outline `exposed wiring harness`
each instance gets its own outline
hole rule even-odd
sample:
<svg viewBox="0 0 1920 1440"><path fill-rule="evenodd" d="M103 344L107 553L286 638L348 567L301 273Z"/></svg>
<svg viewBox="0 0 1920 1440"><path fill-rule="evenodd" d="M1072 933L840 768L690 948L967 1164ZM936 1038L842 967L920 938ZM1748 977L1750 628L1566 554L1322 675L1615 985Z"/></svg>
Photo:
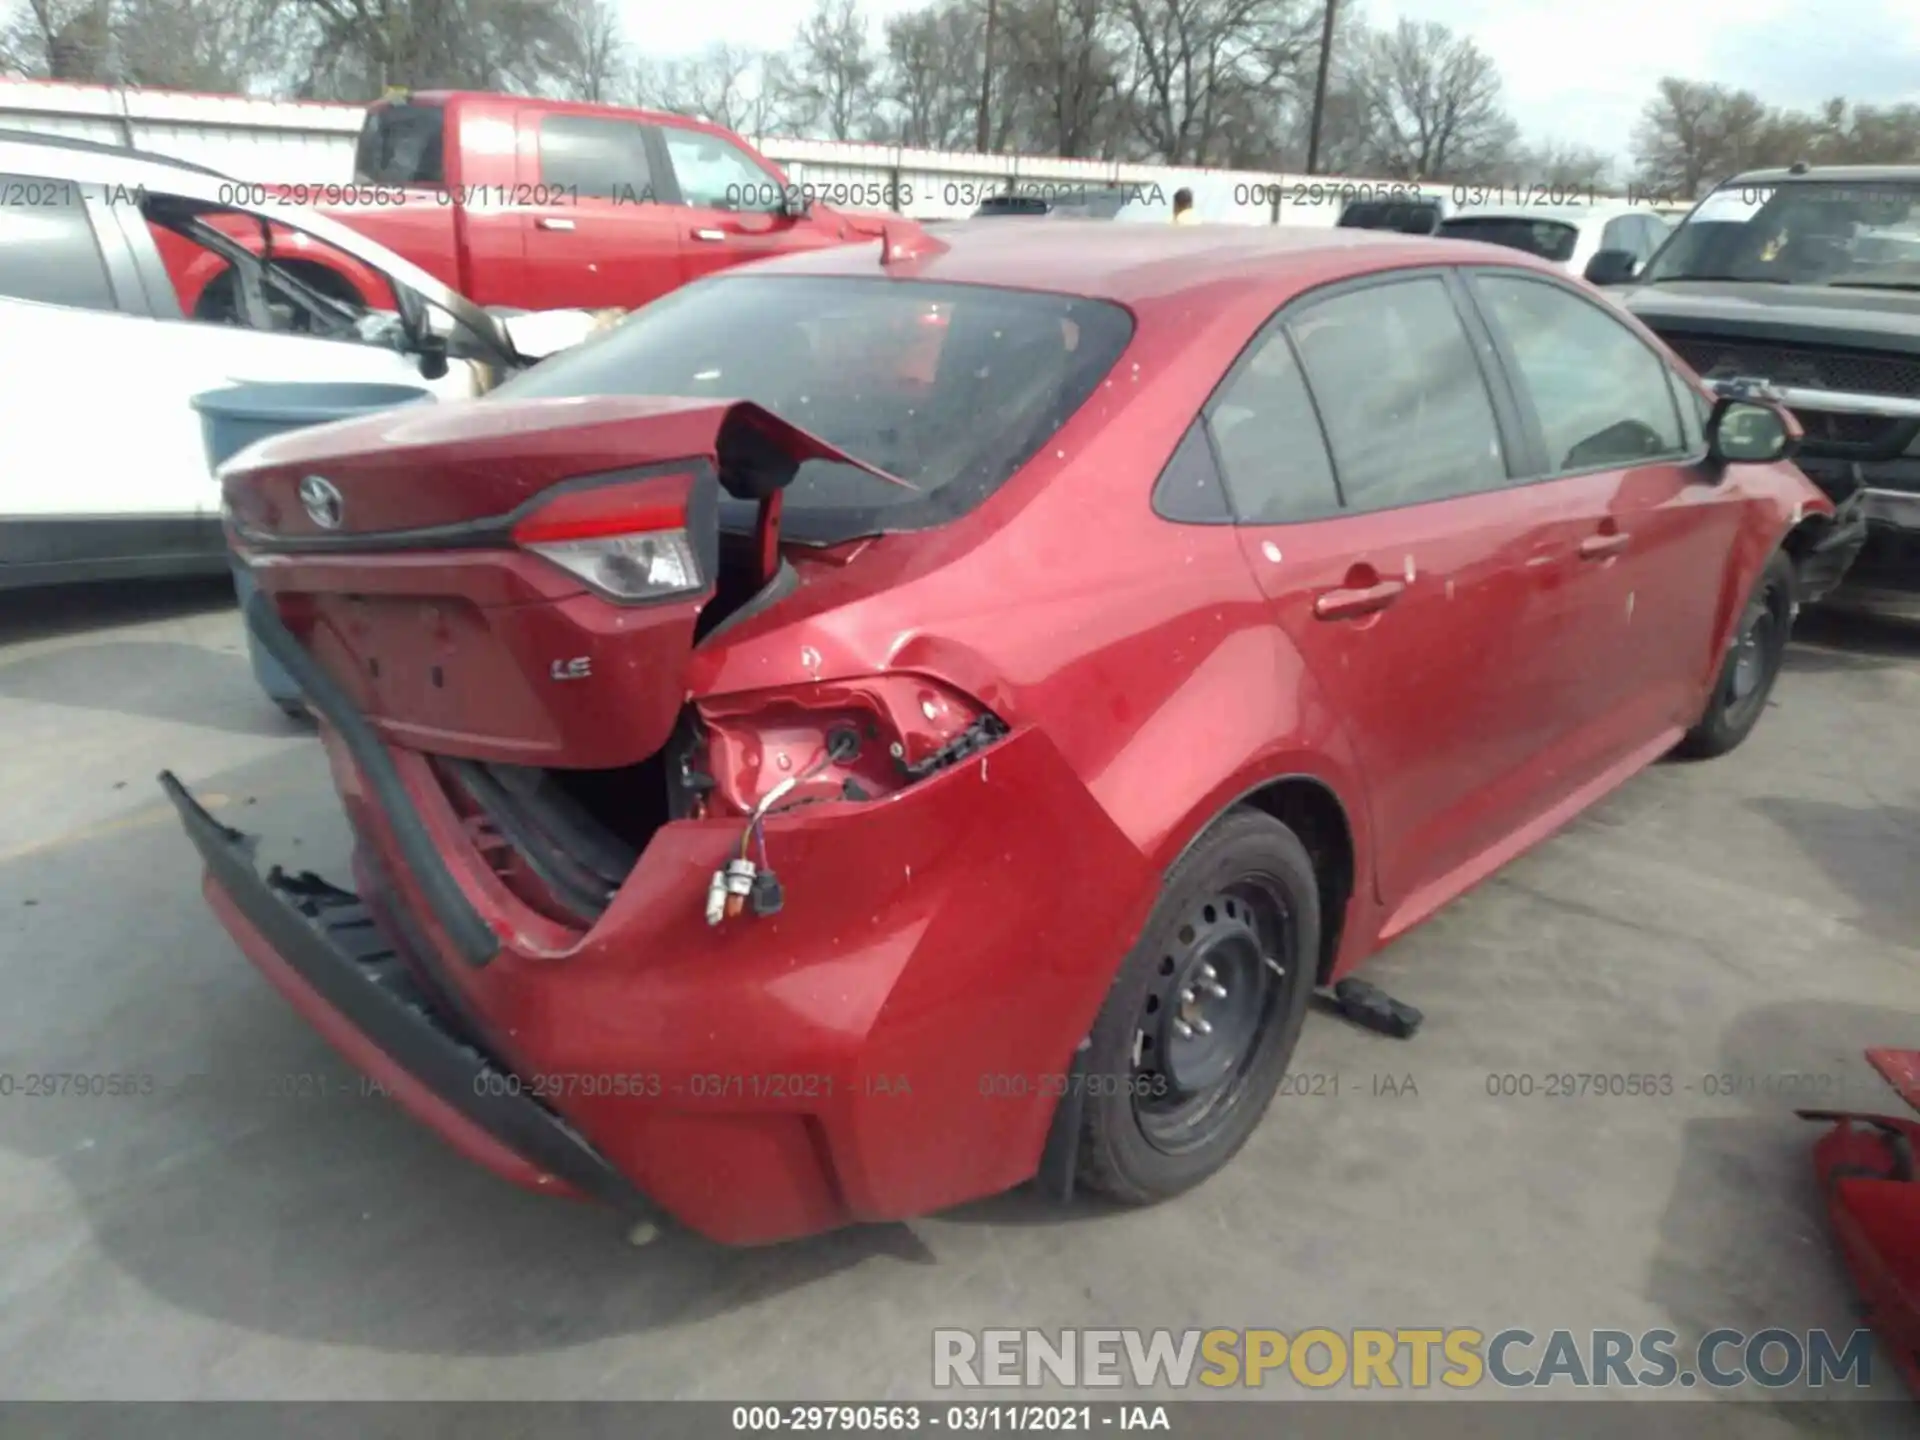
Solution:
<svg viewBox="0 0 1920 1440"><path fill-rule="evenodd" d="M737 855L713 875L708 892L706 914L710 926L741 914L750 900L757 915L776 914L785 901L779 882L770 864L764 821L797 787L823 773L831 764L851 758L850 747L839 738L843 732L830 733L821 754L804 769L774 785L754 806L743 828ZM758 864L749 855L755 848L758 853ZM851 750L857 750L857 738L853 740Z"/></svg>

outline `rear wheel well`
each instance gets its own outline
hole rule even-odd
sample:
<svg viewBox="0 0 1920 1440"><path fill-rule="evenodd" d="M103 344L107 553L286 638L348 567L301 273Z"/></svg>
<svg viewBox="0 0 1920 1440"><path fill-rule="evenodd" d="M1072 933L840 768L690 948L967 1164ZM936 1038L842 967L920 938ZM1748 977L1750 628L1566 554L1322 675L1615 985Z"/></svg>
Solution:
<svg viewBox="0 0 1920 1440"><path fill-rule="evenodd" d="M1355 858L1351 829L1341 803L1323 783L1303 777L1291 777L1270 783L1242 798L1241 805L1264 811L1288 826L1299 838L1312 860L1320 899L1322 923L1316 982L1323 985L1331 973L1343 933L1355 875Z"/></svg>

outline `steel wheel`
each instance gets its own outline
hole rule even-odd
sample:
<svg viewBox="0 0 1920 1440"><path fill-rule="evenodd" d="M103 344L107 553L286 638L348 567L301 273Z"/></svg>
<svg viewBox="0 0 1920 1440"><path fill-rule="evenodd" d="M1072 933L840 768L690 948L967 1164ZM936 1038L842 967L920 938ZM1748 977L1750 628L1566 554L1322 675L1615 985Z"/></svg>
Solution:
<svg viewBox="0 0 1920 1440"><path fill-rule="evenodd" d="M1744 729L1764 704L1784 655L1791 624L1791 602L1785 584L1771 578L1752 599L1743 615L1734 642L1721 695L1721 706L1725 724L1731 729Z"/></svg>
<svg viewBox="0 0 1920 1440"><path fill-rule="evenodd" d="M1287 1008L1288 988L1298 983L1293 923L1279 886L1251 877L1210 895L1193 908L1161 958L1140 1005L1133 1045L1133 1106L1140 1132L1155 1149L1172 1156L1206 1145L1235 1108L1245 1089L1264 1032Z"/></svg>
<svg viewBox="0 0 1920 1440"><path fill-rule="evenodd" d="M1784 661L1795 613L1796 574L1791 559L1783 550L1772 554L1753 586L1749 600L1737 620L1729 649L1721 655L1715 680L1706 697L1703 713L1678 744L1675 754L1696 760L1727 754L1745 740L1765 710Z"/></svg>

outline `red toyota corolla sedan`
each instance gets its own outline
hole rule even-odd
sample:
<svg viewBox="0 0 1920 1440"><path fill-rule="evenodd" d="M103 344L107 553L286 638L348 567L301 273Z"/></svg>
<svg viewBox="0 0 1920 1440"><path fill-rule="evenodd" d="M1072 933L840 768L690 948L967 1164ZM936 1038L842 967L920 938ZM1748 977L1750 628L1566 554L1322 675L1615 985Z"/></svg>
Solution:
<svg viewBox="0 0 1920 1440"><path fill-rule="evenodd" d="M1729 751L1762 713L1799 597L1838 578L1847 544L1826 500L1787 462L1794 425L1766 403L1715 401L1646 330L1587 288L1512 250L1364 232L1065 225L916 232L743 268L685 288L480 400L325 426L256 446L223 475L234 539L262 585L247 622L308 693L358 845L351 884L255 871L248 844L163 777L207 866L206 894L243 951L336 1046L461 1151L509 1178L748 1243L932 1211L1043 1175L1139 1203L1177 1194L1223 1166L1250 1136L1287 1066L1315 987L1328 984L1667 751Z"/></svg>

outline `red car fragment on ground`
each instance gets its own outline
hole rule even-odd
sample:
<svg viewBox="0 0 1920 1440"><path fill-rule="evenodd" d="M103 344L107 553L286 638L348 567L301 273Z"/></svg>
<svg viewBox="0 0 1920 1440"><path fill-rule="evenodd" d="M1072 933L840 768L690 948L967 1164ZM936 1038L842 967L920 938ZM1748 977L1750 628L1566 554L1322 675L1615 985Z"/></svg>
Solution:
<svg viewBox="0 0 1920 1440"><path fill-rule="evenodd" d="M1879 1336L1915 1397L1920 1399L1920 1177L1915 1174L1915 1155L1920 1146L1920 1124L1910 1118L1869 1113L1801 1110L1802 1117L1836 1122L1815 1147L1815 1164L1833 1229L1850 1275L1866 1307L1866 1319ZM1920 1113L1920 1050L1870 1049L1865 1056L1910 1108Z"/></svg>

